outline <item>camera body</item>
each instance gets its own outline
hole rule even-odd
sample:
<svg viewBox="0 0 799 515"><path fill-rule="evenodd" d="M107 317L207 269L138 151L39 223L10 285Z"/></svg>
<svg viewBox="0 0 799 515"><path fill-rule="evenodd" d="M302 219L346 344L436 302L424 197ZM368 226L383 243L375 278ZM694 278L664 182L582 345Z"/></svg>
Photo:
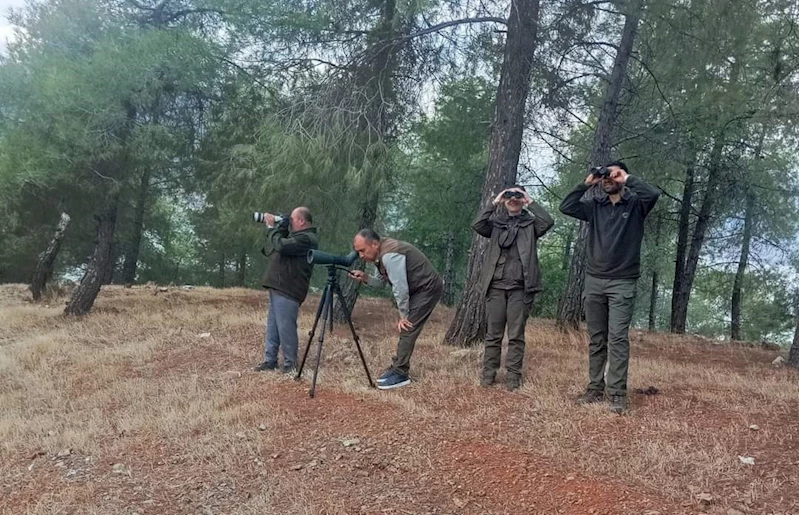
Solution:
<svg viewBox="0 0 799 515"><path fill-rule="evenodd" d="M604 179L610 177L610 170L606 167L602 166L598 166L591 169L591 174L598 178Z"/></svg>
<svg viewBox="0 0 799 515"><path fill-rule="evenodd" d="M281 215L274 215L276 225L280 226L287 225L289 220L289 217ZM267 213L255 212L253 214L253 220L258 223L264 223L265 218Z"/></svg>
<svg viewBox="0 0 799 515"><path fill-rule="evenodd" d="M358 257L358 253L354 250L345 256L339 256L317 250L310 250L307 255L307 263L315 265L322 265L335 266L350 267Z"/></svg>

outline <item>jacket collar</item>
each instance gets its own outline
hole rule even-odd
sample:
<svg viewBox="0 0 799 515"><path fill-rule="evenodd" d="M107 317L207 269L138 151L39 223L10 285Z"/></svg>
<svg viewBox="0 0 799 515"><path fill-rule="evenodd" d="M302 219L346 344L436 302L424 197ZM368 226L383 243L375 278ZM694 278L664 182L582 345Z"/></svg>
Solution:
<svg viewBox="0 0 799 515"><path fill-rule="evenodd" d="M629 200L632 195L628 187L624 186L621 193L621 197L620 202L626 204ZM601 205L611 204L610 196L602 190L601 195L596 199Z"/></svg>

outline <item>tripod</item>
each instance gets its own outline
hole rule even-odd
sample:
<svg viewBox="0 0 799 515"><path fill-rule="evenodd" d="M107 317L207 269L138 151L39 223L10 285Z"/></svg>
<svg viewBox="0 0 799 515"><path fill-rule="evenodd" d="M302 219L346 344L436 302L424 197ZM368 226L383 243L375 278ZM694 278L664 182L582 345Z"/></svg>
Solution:
<svg viewBox="0 0 799 515"><path fill-rule="evenodd" d="M316 315L303 356L294 380L300 380L309 351L320 320L322 320L322 325L318 340L318 347L316 355L316 362L309 397L314 398L316 385L324 340L325 332L328 327L331 334L333 327L333 294L337 296L350 329L359 355L366 374L369 386L374 387L372 379L361 348L359 338L353 325L349 311L337 279L337 268L349 271L345 268L334 265L327 265L328 278Z"/></svg>

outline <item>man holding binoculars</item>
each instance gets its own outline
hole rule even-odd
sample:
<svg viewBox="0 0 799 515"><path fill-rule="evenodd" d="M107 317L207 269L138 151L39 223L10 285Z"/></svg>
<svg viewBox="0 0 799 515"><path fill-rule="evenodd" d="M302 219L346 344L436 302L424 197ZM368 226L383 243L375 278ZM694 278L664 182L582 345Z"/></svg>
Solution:
<svg viewBox="0 0 799 515"><path fill-rule="evenodd" d="M487 327L481 385L487 387L493 384L500 366L502 342L507 324L508 340L508 351L506 357L506 386L510 391L521 387L525 342L525 327L536 293L541 290L540 271L537 250L537 242L554 224L552 217L537 203L530 198L523 187L518 185L502 191L482 210L472 227L478 234L491 240L478 285L486 298Z"/></svg>
<svg viewBox="0 0 799 515"><path fill-rule="evenodd" d="M274 215L268 213L256 214L256 220L261 219L267 227L266 242L262 252L269 260L268 266L262 281L263 286L268 289L270 299L265 338L265 360L254 368L258 371L275 370L277 366L279 348L283 353L283 372L289 372L295 367L298 346L297 321L300 306L307 296L313 265L309 263L307 257L310 250L318 248L318 239L310 211L305 207L298 207L292 211L290 218L281 219L278 224Z"/></svg>

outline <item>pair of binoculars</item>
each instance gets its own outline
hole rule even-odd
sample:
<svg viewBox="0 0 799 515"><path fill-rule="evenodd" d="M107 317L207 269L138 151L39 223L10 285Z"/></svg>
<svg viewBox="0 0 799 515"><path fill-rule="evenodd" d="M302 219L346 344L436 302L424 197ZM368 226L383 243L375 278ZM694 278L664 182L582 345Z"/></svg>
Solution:
<svg viewBox="0 0 799 515"><path fill-rule="evenodd" d="M519 199L524 198L524 194L520 192L516 191L505 191L503 194L503 198L508 199L513 198L517 198Z"/></svg>

